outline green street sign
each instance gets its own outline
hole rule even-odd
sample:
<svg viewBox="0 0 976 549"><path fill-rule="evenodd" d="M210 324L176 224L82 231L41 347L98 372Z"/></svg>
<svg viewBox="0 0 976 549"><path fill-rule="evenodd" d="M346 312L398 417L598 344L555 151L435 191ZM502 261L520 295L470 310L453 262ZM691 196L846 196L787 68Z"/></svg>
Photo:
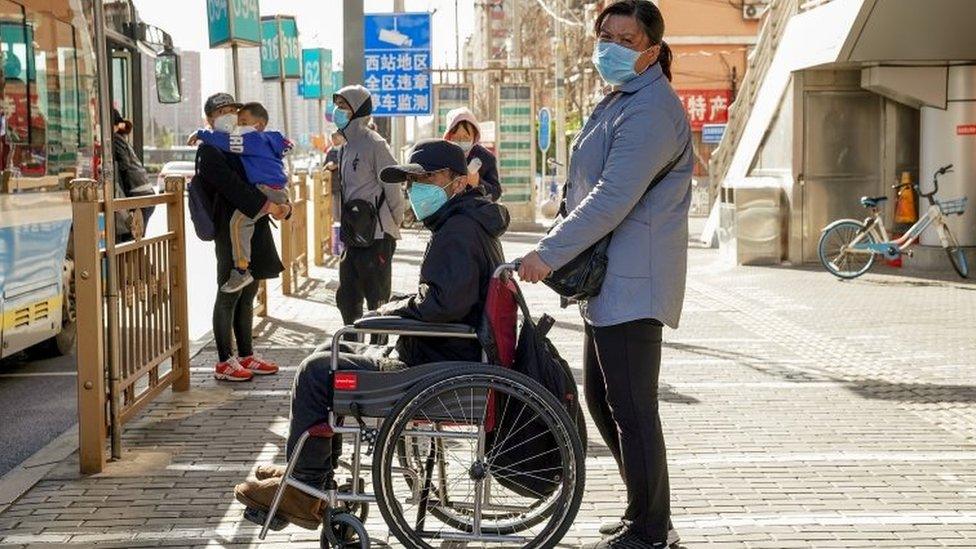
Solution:
<svg viewBox="0 0 976 549"><path fill-rule="evenodd" d="M225 47L232 45L255 46L260 44L260 31L259 0L207 0L207 8L210 48Z"/></svg>
<svg viewBox="0 0 976 549"><path fill-rule="evenodd" d="M332 51L327 48L302 49L303 70L302 80L303 88L302 96L308 99L322 99L331 97L333 90L332 84L333 80L332 67Z"/></svg>
<svg viewBox="0 0 976 549"><path fill-rule="evenodd" d="M260 50L262 79L269 80L302 79L302 74L301 50L299 45L297 25L294 17L288 16L277 15L261 17L261 46Z"/></svg>

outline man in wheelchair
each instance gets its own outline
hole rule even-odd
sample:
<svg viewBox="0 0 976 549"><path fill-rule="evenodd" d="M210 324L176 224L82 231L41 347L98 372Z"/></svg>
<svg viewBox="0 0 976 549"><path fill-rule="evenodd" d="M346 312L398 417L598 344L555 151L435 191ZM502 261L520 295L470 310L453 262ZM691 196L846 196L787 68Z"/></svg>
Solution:
<svg viewBox="0 0 976 549"><path fill-rule="evenodd" d="M465 154L459 146L441 139L419 141L410 155L410 163L386 168L380 175L384 183L407 183L411 208L432 235L422 262L417 294L387 304L369 315L396 316L424 322L462 324L477 327L481 319L492 274L505 260L499 238L509 226L509 214L504 207L491 201L480 188L468 189ZM387 370L443 361L481 361L482 347L475 339L407 337L398 338L394 357L382 349L351 346L355 353L341 353L339 361L339 370ZM290 460L298 439L309 429L327 422L333 391L329 348L320 347L302 363L294 381L286 456ZM308 439L291 474L302 482L324 489L331 483L341 446L338 435L331 438L313 437ZM268 511L281 482L284 466L259 466L256 479L235 486L235 497L247 507ZM311 529L318 529L323 511L321 501L289 486L285 491L276 515L294 524Z"/></svg>

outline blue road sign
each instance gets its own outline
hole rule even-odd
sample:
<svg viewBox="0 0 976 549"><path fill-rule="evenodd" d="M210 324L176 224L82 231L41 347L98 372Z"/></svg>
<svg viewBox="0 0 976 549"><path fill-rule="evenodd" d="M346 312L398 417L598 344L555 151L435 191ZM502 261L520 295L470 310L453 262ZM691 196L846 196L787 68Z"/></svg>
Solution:
<svg viewBox="0 0 976 549"><path fill-rule="evenodd" d="M364 26L365 38L364 86L373 94L374 116L430 115L432 108L432 100L430 71L431 65L431 19L429 13L394 13L390 14L369 14L365 16Z"/></svg>
<svg viewBox="0 0 976 549"><path fill-rule="evenodd" d="M551 114L548 108L541 108L538 114L538 122L539 126L538 133L538 147L543 153L547 152L551 144Z"/></svg>
<svg viewBox="0 0 976 549"><path fill-rule="evenodd" d="M702 127L702 143L716 144L721 142L723 136L727 125L725 124L704 124Z"/></svg>

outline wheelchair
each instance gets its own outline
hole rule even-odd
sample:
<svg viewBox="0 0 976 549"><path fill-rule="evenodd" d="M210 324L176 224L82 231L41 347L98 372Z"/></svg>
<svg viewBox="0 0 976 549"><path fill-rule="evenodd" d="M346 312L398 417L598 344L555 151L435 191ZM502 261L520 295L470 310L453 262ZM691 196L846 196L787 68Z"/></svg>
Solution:
<svg viewBox="0 0 976 549"><path fill-rule="evenodd" d="M476 330L466 325L425 323L396 317L367 317L337 331L332 338L333 399L328 422L306 431L298 441L270 509L265 513L248 508L245 517L262 525L259 538L263 540L269 529L282 529L288 524L275 515L287 485L326 502L320 546L368 549L371 541L364 525L371 503L377 506L392 535L407 548L428 548L446 543L480 546L549 548L556 545L572 525L581 504L585 481L585 451L576 425L562 402L539 382L513 370L519 312L528 318L528 309L512 274L516 264L500 265L490 282L482 327ZM482 363L450 362L426 364L395 371L338 371L340 343L346 334L478 339L484 351ZM349 483L322 491L291 477L296 460L309 437L349 436L352 447L350 461L339 463L352 474ZM368 475L372 491L365 487Z"/></svg>

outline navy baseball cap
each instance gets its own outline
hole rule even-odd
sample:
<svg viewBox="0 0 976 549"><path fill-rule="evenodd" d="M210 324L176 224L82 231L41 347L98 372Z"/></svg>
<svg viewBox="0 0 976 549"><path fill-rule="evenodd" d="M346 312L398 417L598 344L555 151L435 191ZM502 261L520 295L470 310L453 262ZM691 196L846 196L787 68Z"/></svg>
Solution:
<svg viewBox="0 0 976 549"><path fill-rule="evenodd" d="M450 169L459 174L466 174L468 170L465 160L465 153L461 147L449 141L442 139L425 139L416 143L410 155L409 163L387 167L381 171L380 178L384 183L400 183L407 180L408 175L422 175L446 169Z"/></svg>
<svg viewBox="0 0 976 549"><path fill-rule="evenodd" d="M230 94L221 92L210 96L205 103L204 109L205 113L208 117L215 111L226 106L234 106L239 108L243 105L236 101L234 97Z"/></svg>

